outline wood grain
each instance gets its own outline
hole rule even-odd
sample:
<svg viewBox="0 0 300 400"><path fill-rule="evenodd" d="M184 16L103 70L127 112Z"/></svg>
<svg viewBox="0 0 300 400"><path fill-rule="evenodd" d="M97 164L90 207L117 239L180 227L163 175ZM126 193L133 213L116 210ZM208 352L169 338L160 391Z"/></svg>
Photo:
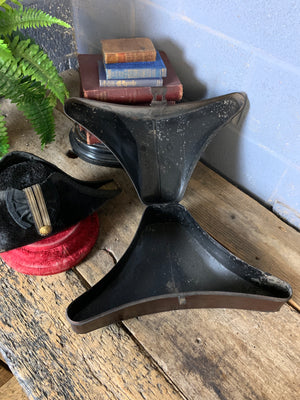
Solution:
<svg viewBox="0 0 300 400"><path fill-rule="evenodd" d="M22 388L15 377L13 377L8 381L4 384L4 385L0 387L0 399L7 400L28 400L28 398L24 392Z"/></svg>
<svg viewBox="0 0 300 400"><path fill-rule="evenodd" d="M12 374L9 370L5 363L4 364L1 360L0 363L0 387L4 385L8 380L12 378L13 375Z"/></svg>
<svg viewBox="0 0 300 400"><path fill-rule="evenodd" d="M190 212L200 225L219 242L233 253L255 267L272 274L290 283L293 288L293 300L300 305L300 233L282 221L275 215L253 199L204 165L200 163L195 170L182 203L187 207Z"/></svg>
<svg viewBox="0 0 300 400"><path fill-rule="evenodd" d="M276 314L270 314L229 310L210 310L182 312L172 312L168 315L151 316L131 321L129 329L145 347L154 359L161 361L162 368L166 368L169 375L185 393L189 393L189 399L199 399L200 392L205 399L278 399L282 398L291 400L297 398L300 388L299 378L300 368L299 346L300 340L300 322L299 315L288 306L284 306L281 312Z"/></svg>
<svg viewBox="0 0 300 400"><path fill-rule="evenodd" d="M21 275L3 264L0 268L2 293L4 300L0 317L0 340L1 350L15 375L30 399L85 399L112 399L116 400L149 399L182 399L180 395L157 368L151 359L146 356L121 326L114 325L84 336L77 335L72 332L65 318L65 311L68 304L85 290L78 278L72 271L49 277L37 277Z"/></svg>
<svg viewBox="0 0 300 400"><path fill-rule="evenodd" d="M253 399L276 400L280 398L295 400L300 389L299 377L300 369L300 315L286 304L278 313L266 313L224 309L175 311L136 318L122 322L125 326L182 392L190 399L196 400L204 398L209 400L226 399ZM77 270L91 286L113 266L114 261L101 251L94 251L88 262L80 264Z"/></svg>

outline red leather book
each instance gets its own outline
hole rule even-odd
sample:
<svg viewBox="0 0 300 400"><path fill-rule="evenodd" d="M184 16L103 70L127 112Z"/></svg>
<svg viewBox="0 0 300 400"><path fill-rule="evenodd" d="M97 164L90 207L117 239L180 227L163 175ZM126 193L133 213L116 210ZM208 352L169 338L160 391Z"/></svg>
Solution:
<svg viewBox="0 0 300 400"><path fill-rule="evenodd" d="M163 98L168 101L181 101L183 94L183 87L166 54L162 51L159 51L167 69L167 77L163 79L163 87L99 87L98 61L102 60L102 54L78 54L79 70L81 83L82 97L101 101L126 104L150 103L153 99L161 101Z"/></svg>

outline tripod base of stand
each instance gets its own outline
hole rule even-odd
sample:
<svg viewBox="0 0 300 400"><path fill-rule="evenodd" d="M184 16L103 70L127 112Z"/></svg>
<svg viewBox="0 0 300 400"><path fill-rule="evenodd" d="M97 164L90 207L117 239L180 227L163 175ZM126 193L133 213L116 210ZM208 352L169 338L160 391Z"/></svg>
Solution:
<svg viewBox="0 0 300 400"><path fill-rule="evenodd" d="M104 144L100 142L93 144L88 144L85 136L83 132L81 132L77 124L72 128L69 134L69 140L72 147L73 152L80 158L86 162L97 165L108 167L117 168L122 168L119 162L108 148Z"/></svg>
<svg viewBox="0 0 300 400"><path fill-rule="evenodd" d="M248 264L235 256L203 230L183 206L176 204L150 206L145 210L136 234L126 252L113 268L95 285L72 302L67 309L67 317L74 331L78 333L85 333L122 320L147 314L180 309L207 308L230 308L263 311L278 311L283 304L291 298L292 290L289 284Z"/></svg>

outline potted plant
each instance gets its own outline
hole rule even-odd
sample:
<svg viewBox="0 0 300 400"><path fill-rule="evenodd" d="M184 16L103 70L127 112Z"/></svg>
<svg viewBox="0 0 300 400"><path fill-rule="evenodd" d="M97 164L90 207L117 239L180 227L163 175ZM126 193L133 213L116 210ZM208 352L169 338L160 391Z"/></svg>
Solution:
<svg viewBox="0 0 300 400"><path fill-rule="evenodd" d="M11 100L31 123L40 139L42 148L47 144L53 141L55 136L55 130L53 110L58 100L63 103L68 94L67 90L53 63L45 52L33 39L20 32L30 28L38 28L58 24L70 29L70 25L59 19L51 16L41 10L23 7L20 1L12 0L9 5L6 0L0 0L0 96ZM0 112L0 158L7 152L9 148L5 118Z"/></svg>

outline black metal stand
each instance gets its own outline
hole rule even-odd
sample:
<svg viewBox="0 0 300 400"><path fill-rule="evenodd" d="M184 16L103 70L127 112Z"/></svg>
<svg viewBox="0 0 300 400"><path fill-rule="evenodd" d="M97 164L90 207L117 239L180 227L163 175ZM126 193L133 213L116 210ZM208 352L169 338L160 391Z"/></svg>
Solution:
<svg viewBox="0 0 300 400"><path fill-rule="evenodd" d="M250 309L264 311L277 311L291 296L291 288L288 284L249 265L236 257L218 243L201 228L184 207L177 203L183 198L188 183L196 164L210 140L227 124L238 126L247 105L247 96L243 93L234 93L203 101L150 107L124 106L76 98L68 100L65 105L65 112L72 119L97 136L111 151L129 175L142 202L148 205L134 239L125 254L112 270L97 284L70 304L67 311L67 316L74 330L79 333L84 333L120 320L140 315L176 309L221 307Z"/></svg>

